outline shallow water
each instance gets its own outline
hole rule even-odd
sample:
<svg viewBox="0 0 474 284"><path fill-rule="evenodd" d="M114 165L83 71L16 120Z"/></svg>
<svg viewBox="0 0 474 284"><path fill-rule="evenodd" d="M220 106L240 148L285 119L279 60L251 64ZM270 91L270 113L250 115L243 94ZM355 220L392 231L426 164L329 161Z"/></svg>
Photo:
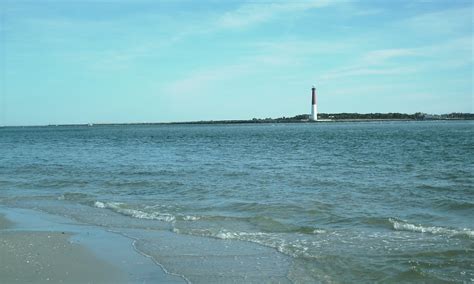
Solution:
<svg viewBox="0 0 474 284"><path fill-rule="evenodd" d="M474 123L462 121L413 122L323 123L314 124L95 126L0 128L0 203L10 206L34 208L73 218L79 221L131 234L138 240L137 246L175 273L194 275L191 281L200 282L213 273L212 265L198 267L204 273L188 272L185 265L174 259L185 251L168 250L151 241L150 233L179 236L185 239L191 236L226 240L225 245L239 247L242 241L279 252L282 256L281 266L290 261L287 270L266 268L269 275L273 273L275 282L284 279L295 282L328 281L474 281L474 170ZM243 281L251 269L242 264L240 272L221 271L230 280ZM263 260L258 261L263 267L270 262Z"/></svg>

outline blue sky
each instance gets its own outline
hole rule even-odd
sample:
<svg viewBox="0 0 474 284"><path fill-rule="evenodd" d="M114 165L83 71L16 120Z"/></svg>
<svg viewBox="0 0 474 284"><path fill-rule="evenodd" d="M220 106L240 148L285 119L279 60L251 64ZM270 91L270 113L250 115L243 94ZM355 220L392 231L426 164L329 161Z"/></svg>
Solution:
<svg viewBox="0 0 474 284"><path fill-rule="evenodd" d="M310 112L310 89L313 84L318 88L319 112L425 112L430 113L473 112L473 4L469 1L193 1L115 1L69 0L44 1L0 0L0 125L37 125L66 123L157 122L221 119L244 119L289 116Z"/></svg>

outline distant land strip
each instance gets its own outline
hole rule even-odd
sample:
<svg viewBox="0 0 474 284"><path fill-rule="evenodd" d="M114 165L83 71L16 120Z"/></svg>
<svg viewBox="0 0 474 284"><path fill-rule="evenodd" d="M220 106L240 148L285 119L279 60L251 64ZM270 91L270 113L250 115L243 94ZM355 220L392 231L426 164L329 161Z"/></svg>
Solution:
<svg viewBox="0 0 474 284"><path fill-rule="evenodd" d="M455 113L436 115L437 114L416 113L412 114L396 113L369 113L365 114L353 113L318 113L318 121L310 121L310 114L302 114L291 117L269 118L254 118L250 120L221 120L178 122L172 122L167 124L229 124L252 123L307 123L330 122L342 122L387 121L410 121L415 120L419 121L426 120L474 120L474 113Z"/></svg>
<svg viewBox="0 0 474 284"><path fill-rule="evenodd" d="M318 121L310 121L310 114L302 114L291 117L269 118L255 118L248 120L208 120L196 121L178 122L156 123L151 122L137 123L117 123L93 124L96 125L137 125L174 124L236 124L259 123L308 123L327 122L376 121L390 121L433 120L474 120L474 113L459 113L441 114L441 115L421 113L410 114L398 113L369 113L365 114L353 113L318 113Z"/></svg>
<svg viewBox="0 0 474 284"><path fill-rule="evenodd" d="M428 114L419 112L414 114L394 113L368 113L364 114L356 113L318 113L318 121L312 121L309 114L303 114L290 117L268 118L255 118L247 120L209 120L195 121L173 122L143 122L121 123L96 123L74 124L63 124L37 125L38 126L98 126L131 125L160 125L193 124L242 124L265 123L308 123L331 122L360 122L383 121L417 121L440 120L444 120L448 121L453 120L474 120L474 113L462 113L436 114ZM27 126L0 126L1 127L29 127Z"/></svg>

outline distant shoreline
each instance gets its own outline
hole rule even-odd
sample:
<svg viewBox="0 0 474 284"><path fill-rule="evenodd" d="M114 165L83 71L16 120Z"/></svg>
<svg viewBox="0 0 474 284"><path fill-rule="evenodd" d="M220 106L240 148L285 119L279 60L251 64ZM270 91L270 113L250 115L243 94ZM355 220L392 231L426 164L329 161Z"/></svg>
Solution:
<svg viewBox="0 0 474 284"><path fill-rule="evenodd" d="M96 126L115 126L138 125L193 125L197 124L202 125L208 125L217 124L221 125L228 124L265 124L288 123L325 123L358 122L376 122L427 121L451 121L474 120L474 113L455 113L439 115L435 115L419 113L412 114L390 113L386 114L376 113L365 114L349 113L325 114L323 113L319 115L317 122L309 119L309 115L299 115L292 117L269 118L261 119L256 118L244 120L207 120L195 121L173 122L142 122L120 123L93 123L63 124L35 125L0 126L0 128L13 127L51 127L60 126L64 127L71 126L81 126L85 127Z"/></svg>

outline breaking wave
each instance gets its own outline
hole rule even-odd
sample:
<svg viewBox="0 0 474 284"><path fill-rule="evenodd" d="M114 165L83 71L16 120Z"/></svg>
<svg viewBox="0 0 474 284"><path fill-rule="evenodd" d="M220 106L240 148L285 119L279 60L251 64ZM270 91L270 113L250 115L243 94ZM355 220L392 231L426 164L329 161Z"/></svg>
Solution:
<svg viewBox="0 0 474 284"><path fill-rule="evenodd" d="M167 213L151 212L145 212L140 210L128 208L126 206L124 203L116 202L104 202L96 201L94 204L95 207L105 209L110 209L118 213L135 218L142 219L157 220L167 222L174 222L176 219L176 217L172 215Z"/></svg>
<svg viewBox="0 0 474 284"><path fill-rule="evenodd" d="M89 199L93 197L93 195L85 193L75 192L66 192L57 197L58 200L77 201L84 201Z"/></svg>
<svg viewBox="0 0 474 284"><path fill-rule="evenodd" d="M460 229L459 230L446 228L442 227L432 226L425 226L413 224L403 221L396 220L390 217L389 221L392 225L393 229L400 231L407 231L433 234L453 236L463 236L471 238L474 237L474 231L466 228Z"/></svg>
<svg viewBox="0 0 474 284"><path fill-rule="evenodd" d="M284 234L259 232L240 232L223 229L216 231L205 229L190 229L192 230L174 228L172 232L179 234L196 235L194 236L208 237L225 240L234 240L250 242L273 248L284 254L295 257L308 257L312 258L317 257L309 251L311 247L315 247L315 242L307 239L296 239L290 240L286 238Z"/></svg>
<svg viewBox="0 0 474 284"><path fill-rule="evenodd" d="M146 212L141 210L129 208L127 206L125 203L117 202L108 202L94 201L94 207L104 209L109 209L115 212L128 216L135 218L141 219L156 220L160 221L169 222L169 223L174 222L178 219L184 221L195 221L200 219L200 217L194 216L175 216L171 214L153 211L154 212Z"/></svg>

